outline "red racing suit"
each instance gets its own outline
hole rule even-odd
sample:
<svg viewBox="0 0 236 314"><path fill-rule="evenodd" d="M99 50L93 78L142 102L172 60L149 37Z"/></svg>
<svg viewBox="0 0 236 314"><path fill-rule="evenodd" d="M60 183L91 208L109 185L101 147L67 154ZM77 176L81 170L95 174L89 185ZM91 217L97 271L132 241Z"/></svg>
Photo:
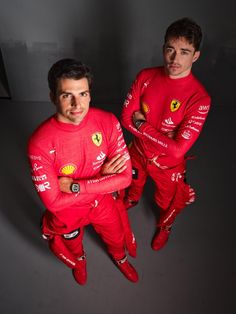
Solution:
<svg viewBox="0 0 236 314"><path fill-rule="evenodd" d="M32 178L36 190L46 209L43 219L42 231L49 241L49 246L56 255L71 268L76 267L76 258L83 254L82 238L84 225L91 223L107 245L109 253L116 259L123 258L125 254L124 249L124 232L119 214L117 210L115 201L111 194L114 191L127 187L131 181L131 167L130 156L124 140L120 124L113 114L94 108L90 108L87 114L80 124L76 125L59 122L54 115L48 119L37 128L29 139L28 148L28 155L31 166ZM101 168L104 162L118 154L125 156L127 169L119 174L101 175ZM61 176L67 176L78 181L80 185L80 193L64 193L60 191L58 179Z"/></svg>
<svg viewBox="0 0 236 314"><path fill-rule="evenodd" d="M171 225L177 215L186 204L194 200L195 194L192 188L185 183L185 164L186 154L198 138L200 134L208 114L210 107L211 100L208 94L202 85L191 73L187 77L176 79L172 79L166 75L164 67L154 67L145 69L140 71L131 87L123 106L121 118L121 122L124 127L132 133L135 137L130 150L131 159L133 170L133 178L131 186L128 193L128 199L137 202L141 196L147 176L150 175L154 181L156 186L155 197L156 202L161 209L161 217L158 225ZM133 112L141 110L147 120L137 129L134 125L132 119Z"/></svg>

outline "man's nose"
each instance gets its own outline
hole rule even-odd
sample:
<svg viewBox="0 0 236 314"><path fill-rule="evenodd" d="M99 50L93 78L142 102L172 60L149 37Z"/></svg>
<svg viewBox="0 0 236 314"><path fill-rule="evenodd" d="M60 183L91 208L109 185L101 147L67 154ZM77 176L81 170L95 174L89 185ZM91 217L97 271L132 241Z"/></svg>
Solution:
<svg viewBox="0 0 236 314"><path fill-rule="evenodd" d="M71 106L76 107L80 107L81 106L81 102L79 97L73 97L71 104Z"/></svg>
<svg viewBox="0 0 236 314"><path fill-rule="evenodd" d="M177 60L177 53L175 52L173 52L171 56L171 60L173 61Z"/></svg>

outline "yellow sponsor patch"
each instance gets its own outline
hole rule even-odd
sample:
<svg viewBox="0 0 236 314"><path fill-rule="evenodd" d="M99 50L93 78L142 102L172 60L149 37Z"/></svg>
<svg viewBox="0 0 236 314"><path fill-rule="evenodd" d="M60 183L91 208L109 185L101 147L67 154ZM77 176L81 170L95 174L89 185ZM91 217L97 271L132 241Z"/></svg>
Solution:
<svg viewBox="0 0 236 314"><path fill-rule="evenodd" d="M172 112L174 112L178 110L181 104L178 100L172 100L170 106L171 113Z"/></svg>
<svg viewBox="0 0 236 314"><path fill-rule="evenodd" d="M149 106L145 103L143 101L142 106L143 113L148 113L149 111Z"/></svg>
<svg viewBox="0 0 236 314"><path fill-rule="evenodd" d="M92 135L92 140L93 142L96 146L100 146L102 143L102 136L101 132L97 132Z"/></svg>
<svg viewBox="0 0 236 314"><path fill-rule="evenodd" d="M74 173L75 173L75 172L77 169L76 165L72 164L66 164L68 165L63 165L65 166L61 167L60 172L65 175L70 175Z"/></svg>

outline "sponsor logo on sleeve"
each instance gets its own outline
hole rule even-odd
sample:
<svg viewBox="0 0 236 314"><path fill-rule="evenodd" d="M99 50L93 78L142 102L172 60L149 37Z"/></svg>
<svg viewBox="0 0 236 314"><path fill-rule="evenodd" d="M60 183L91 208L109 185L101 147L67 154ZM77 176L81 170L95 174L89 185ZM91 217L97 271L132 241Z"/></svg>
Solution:
<svg viewBox="0 0 236 314"><path fill-rule="evenodd" d="M175 112L176 111L180 108L181 104L180 101L174 99L174 100L171 101L170 108L171 112Z"/></svg>
<svg viewBox="0 0 236 314"><path fill-rule="evenodd" d="M192 136L192 135L191 131L188 130L184 130L182 134L181 134L183 138L186 138L184 139L189 140Z"/></svg>
<svg viewBox="0 0 236 314"><path fill-rule="evenodd" d="M34 163L33 166L32 171L37 171L44 168L42 167L44 166L40 166L36 163Z"/></svg>
<svg viewBox="0 0 236 314"><path fill-rule="evenodd" d="M129 93L128 92L127 97L125 100L123 105L126 107L128 107L129 104L131 99L132 99L132 95Z"/></svg>
<svg viewBox="0 0 236 314"><path fill-rule="evenodd" d="M99 161L103 160L106 156L106 154L101 151L101 152L97 157L96 159Z"/></svg>
<svg viewBox="0 0 236 314"><path fill-rule="evenodd" d="M32 180L35 182L43 181L47 179L47 175L45 173L44 175L36 176L32 176Z"/></svg>
<svg viewBox="0 0 236 314"><path fill-rule="evenodd" d="M210 105L200 105L198 109L198 113L204 115L208 113L210 108Z"/></svg>
<svg viewBox="0 0 236 314"><path fill-rule="evenodd" d="M92 135L92 140L95 145L99 147L102 143L102 134L101 132L97 132Z"/></svg>
<svg viewBox="0 0 236 314"><path fill-rule="evenodd" d="M50 184L49 182L45 182L41 184L35 184L36 190L39 192L45 192L47 190L51 189Z"/></svg>
<svg viewBox="0 0 236 314"><path fill-rule="evenodd" d="M205 117L199 116L191 116L192 119L199 120L205 120Z"/></svg>
<svg viewBox="0 0 236 314"><path fill-rule="evenodd" d="M121 131L121 126L119 121L116 125L116 129L119 131Z"/></svg>
<svg viewBox="0 0 236 314"><path fill-rule="evenodd" d="M41 156L29 155L29 158L32 160L41 160Z"/></svg>
<svg viewBox="0 0 236 314"><path fill-rule="evenodd" d="M63 166L60 169L60 173L66 175L70 175L75 173L77 169L77 166L73 164L67 164Z"/></svg>

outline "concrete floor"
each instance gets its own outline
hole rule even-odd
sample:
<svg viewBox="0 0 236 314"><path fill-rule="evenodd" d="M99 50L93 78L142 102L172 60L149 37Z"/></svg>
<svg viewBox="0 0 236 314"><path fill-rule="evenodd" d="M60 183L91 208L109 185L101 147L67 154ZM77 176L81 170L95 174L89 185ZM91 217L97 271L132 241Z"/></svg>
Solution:
<svg viewBox="0 0 236 314"><path fill-rule="evenodd" d="M236 213L234 204L236 175L233 148L235 141L235 127L236 107L214 107L210 113L207 123L199 140L192 149L192 153L197 154L197 159L188 163L188 181L196 189L198 196L197 201L182 212L177 219L167 246L159 252L152 251L150 245L154 230L155 219L152 200L153 185L151 181L147 182L144 195L140 203L128 211L138 244L138 257L130 260L139 272L140 279L137 284L131 283L116 269L104 250L103 245L91 227L87 228L84 240L88 264L88 281L86 286L81 287L74 281L70 270L67 268L52 255L40 235L39 223L43 208L32 186L25 150L27 139L35 127L54 110L50 103L18 103L7 100L0 100L2 117L0 127L1 140L0 221L1 282L0 289L0 313L5 314L101 314L149 314L153 313L164 314L209 314L234 313L236 308L235 279L235 223Z"/></svg>

